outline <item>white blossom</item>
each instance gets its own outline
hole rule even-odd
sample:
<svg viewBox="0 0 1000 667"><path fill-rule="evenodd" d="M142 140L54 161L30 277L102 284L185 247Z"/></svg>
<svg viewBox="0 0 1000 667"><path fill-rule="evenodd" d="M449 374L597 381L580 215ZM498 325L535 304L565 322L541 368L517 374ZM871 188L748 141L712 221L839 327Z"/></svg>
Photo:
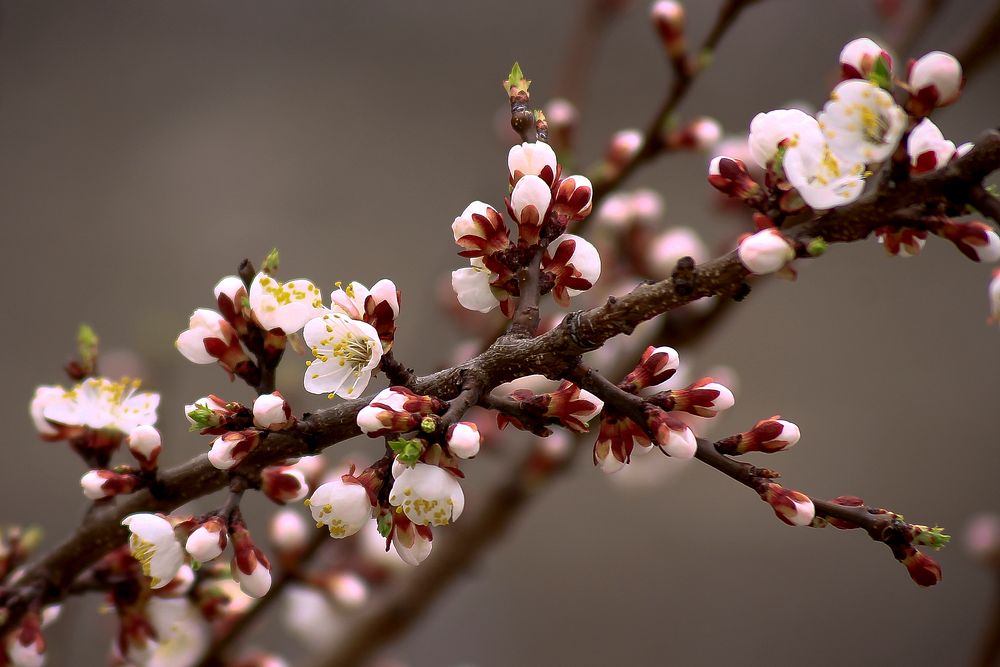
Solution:
<svg viewBox="0 0 1000 667"><path fill-rule="evenodd" d="M300 585L293 585L288 587L282 608L282 620L285 627L295 640L302 642L307 648L314 652L325 652L337 642L339 629L342 624L341 618L331 601L328 595L313 588Z"/></svg>
<svg viewBox="0 0 1000 667"><path fill-rule="evenodd" d="M400 558L408 565L417 566L431 554L433 544L431 539L415 526L411 524L407 530L401 530L397 524L392 535L392 544Z"/></svg>
<svg viewBox="0 0 1000 667"><path fill-rule="evenodd" d="M67 426L85 427L95 430L118 431L128 436L139 425L151 425L156 423L156 411L160 398L157 393L139 392L140 381L124 379L118 382L105 378L88 378L70 390L64 391L61 397L49 398L42 412L46 420Z"/></svg>
<svg viewBox="0 0 1000 667"><path fill-rule="evenodd" d="M189 320L189 328L179 334L175 342L175 346L186 359L197 364L208 364L216 362L217 358L213 356L206 350L205 339L217 339L221 341L227 346L231 344L236 334L231 325L216 311L203 308L199 308L194 311Z"/></svg>
<svg viewBox="0 0 1000 667"><path fill-rule="evenodd" d="M237 564L237 559L234 557L231 567L231 573L232 579L238 583L242 592L252 598L260 598L266 595L270 588L272 579L269 568L259 559L254 559L252 572L247 573L242 571Z"/></svg>
<svg viewBox="0 0 1000 667"><path fill-rule="evenodd" d="M601 275L601 259L598 251L590 242L579 236L571 234L562 234L551 242L547 248L547 256L552 258L558 265L564 265L568 268L573 270L572 275L573 279L582 279L594 286ZM585 290L567 287L566 292L571 297L580 294ZM563 283L561 278L570 277L557 275L556 282L557 287ZM570 247L568 242L573 242L572 251L565 250ZM543 268L548 268L543 261Z"/></svg>
<svg viewBox="0 0 1000 667"><path fill-rule="evenodd" d="M455 477L440 467L417 462L411 467L405 467L395 480L388 500L394 507L400 507L409 520L418 525L445 525L459 518L464 508L464 494L458 481Z"/></svg>
<svg viewBox="0 0 1000 667"><path fill-rule="evenodd" d="M132 556L139 562L145 575L151 579L150 586L155 589L165 586L173 579L184 562L184 551L176 537L171 522L156 514L140 513L128 516L121 523L130 529L129 545Z"/></svg>
<svg viewBox="0 0 1000 667"><path fill-rule="evenodd" d="M787 150L784 157L783 166L785 177L808 205L817 210L825 210L852 202L861 195L864 185L863 175L864 165L859 162L850 162L837 155L827 143L820 141L801 141Z"/></svg>
<svg viewBox="0 0 1000 667"><path fill-rule="evenodd" d="M331 293L331 310L345 315L356 320L363 320L366 313L366 299L371 296L375 304L384 302L388 303L395 317L399 314L398 292L395 285L391 280L381 279L374 284L370 290L358 282L350 282L346 287L339 287Z"/></svg>
<svg viewBox="0 0 1000 667"><path fill-rule="evenodd" d="M315 358L307 367L304 378L305 389L311 393L335 395L345 398L351 398L363 392L371 377L372 371L378 367L383 353L383 348L377 331L369 324L355 320L338 313L330 313L311 320L305 325L303 336Z"/></svg>
<svg viewBox="0 0 1000 667"><path fill-rule="evenodd" d="M161 449L161 436L158 430L154 426L147 424L136 426L128 436L128 445L131 452L138 457L154 463Z"/></svg>
<svg viewBox="0 0 1000 667"><path fill-rule="evenodd" d="M284 552L296 552L305 547L308 540L308 527L300 513L290 508L283 508L273 515L269 524L269 534L271 541L278 550Z"/></svg>
<svg viewBox="0 0 1000 667"><path fill-rule="evenodd" d="M889 158L895 149L906 127L907 115L894 101L890 94L875 84L865 80L852 79L840 83L831 94L830 98L817 120L831 149L841 160L848 162L876 163Z"/></svg>
<svg viewBox="0 0 1000 667"><path fill-rule="evenodd" d="M923 56L912 65L909 74L909 84L914 94L920 97L927 97L928 101L932 101L934 106L944 106L954 101L959 97L963 83L962 67L958 60L950 54L939 51L933 51Z"/></svg>
<svg viewBox="0 0 1000 667"><path fill-rule="evenodd" d="M59 386L45 385L36 388L30 405L30 413L35 427L39 434L45 437L54 437L58 436L59 432L44 416L45 409L51 404L62 398L65 393L64 388Z"/></svg>
<svg viewBox="0 0 1000 667"><path fill-rule="evenodd" d="M369 588L366 582L354 572L344 571L332 575L326 583L326 587L332 597L342 606L349 609L357 609L364 605L369 597Z"/></svg>
<svg viewBox="0 0 1000 667"><path fill-rule="evenodd" d="M671 276L679 260L684 257L691 257L697 265L708 259L709 253L705 244L697 233L689 227L674 227L663 231L654 238L646 250L646 260L649 270L653 277L663 279Z"/></svg>
<svg viewBox="0 0 1000 667"><path fill-rule="evenodd" d="M237 309L241 308L240 297L241 291L246 297L246 287L242 279L234 275L223 277L215 286L213 292L216 299L223 295L229 298Z"/></svg>
<svg viewBox="0 0 1000 667"><path fill-rule="evenodd" d="M332 537L341 538L356 534L373 516L373 508L366 489L361 484L345 482L341 479L335 479L318 487L306 503L318 525L326 525Z"/></svg>
<svg viewBox="0 0 1000 667"><path fill-rule="evenodd" d="M298 332L310 320L320 315L325 311L319 291L312 282L302 279L293 280L283 283L264 273L258 273L252 282L249 294L249 304L258 322L267 330L280 329L287 335Z"/></svg>
<svg viewBox="0 0 1000 667"><path fill-rule="evenodd" d="M798 109L780 109L764 113L757 114L751 122L748 143L751 156L760 167L764 168L775 159L782 141L787 149L803 142L813 144L822 142L822 133L816 119Z"/></svg>
<svg viewBox="0 0 1000 667"><path fill-rule="evenodd" d="M466 309L484 313L490 312L498 306L499 302L490 283L494 276L491 271L484 266L481 258L472 258L470 267L459 269L452 272L452 286L459 302Z"/></svg>
<svg viewBox="0 0 1000 667"><path fill-rule="evenodd" d="M907 142L907 151L913 171L919 173L934 171L946 165L955 154L956 148L953 142L945 139L939 128L929 119L925 118L910 132Z"/></svg>
<svg viewBox="0 0 1000 667"><path fill-rule="evenodd" d="M133 655L128 656L141 667L193 667L202 657L210 644L210 633L208 625L198 608L187 597L162 598L153 596L147 604L147 614L157 638L145 653L144 659L136 661Z"/></svg>
<svg viewBox="0 0 1000 667"><path fill-rule="evenodd" d="M536 142L527 142L511 147L507 160L511 183L515 184L524 176L528 175L537 176L549 184L553 182L556 170L557 160L554 150L545 142L538 141Z"/></svg>
<svg viewBox="0 0 1000 667"><path fill-rule="evenodd" d="M481 443L481 438L477 425L471 422L458 422L452 426L449 430L447 441L449 451L456 456L463 459L468 459L477 455L479 451Z"/></svg>
<svg viewBox="0 0 1000 667"><path fill-rule="evenodd" d="M264 429L279 430L288 426L291 421L290 409L287 402L279 392L259 395L254 401L252 410L254 424L258 427Z"/></svg>
<svg viewBox="0 0 1000 667"><path fill-rule="evenodd" d="M537 176L524 176L518 180L513 189L510 199L516 218L521 225L539 226L543 220L550 204L552 195L549 185Z"/></svg>
<svg viewBox="0 0 1000 667"><path fill-rule="evenodd" d="M758 275L773 273L780 270L791 260L796 256L793 248L777 229L771 228L760 231L746 238L740 243L737 251L740 262L751 272Z"/></svg>
<svg viewBox="0 0 1000 667"><path fill-rule="evenodd" d="M185 549L195 561L204 563L215 559L220 555L225 547L227 540L224 526L221 521L215 520L204 523L192 532L185 543Z"/></svg>
<svg viewBox="0 0 1000 667"><path fill-rule="evenodd" d="M888 57L882 47L869 38L857 38L847 43L840 53L839 60L845 76L853 78L866 78L872 71L879 57ZM891 66L891 61L887 61L887 65Z"/></svg>

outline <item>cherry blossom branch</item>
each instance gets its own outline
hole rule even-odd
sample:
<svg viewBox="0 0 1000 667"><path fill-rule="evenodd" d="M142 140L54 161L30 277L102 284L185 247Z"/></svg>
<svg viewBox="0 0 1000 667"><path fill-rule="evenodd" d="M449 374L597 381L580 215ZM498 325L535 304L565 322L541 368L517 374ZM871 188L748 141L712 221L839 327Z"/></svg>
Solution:
<svg viewBox="0 0 1000 667"><path fill-rule="evenodd" d="M540 244L531 255L527 265L520 270L518 277L519 295L516 309L512 317L509 330L512 335L523 337L534 335L538 327L540 319L541 277L541 262L544 249Z"/></svg>
<svg viewBox="0 0 1000 667"><path fill-rule="evenodd" d="M608 193L614 190L640 166L662 152L667 146L664 137L665 124L686 96L699 73L708 65L717 46L745 8L760 0L726 0L715 21L698 52L696 63L674 67L674 78L668 94L647 126L638 149L624 165L606 175L592 177L594 189L593 201L595 206ZM586 219L578 229L587 224Z"/></svg>
<svg viewBox="0 0 1000 667"><path fill-rule="evenodd" d="M920 534L930 532L926 527L907 524L901 521L896 514L881 509L864 506L859 498L842 498L840 502L817 499L801 494L815 507L815 516L826 521L836 521L839 528L860 528L866 531L873 540L886 544L892 551L894 556L911 568L911 563L903 560L910 555L903 550L918 542ZM645 408L648 400L624 390L594 370L581 365L569 372L566 378L593 393L616 411L628 417L637 424L645 424L647 420ZM779 474L767 468L758 468L747 463L737 461L721 452L726 441L713 444L703 439L698 439L695 458L757 492L762 498ZM938 537L930 535L927 544L939 547ZM809 516L804 523L816 525L813 517ZM925 561L921 561L916 565L922 567ZM919 575L912 575L920 583Z"/></svg>
<svg viewBox="0 0 1000 667"><path fill-rule="evenodd" d="M466 363L414 380L414 391L449 401L462 393L470 374L478 378L482 391L529 374L562 377L576 368L580 354L597 348L613 336L630 333L639 323L705 296L744 296L749 273L733 252L685 272L682 280L669 279L640 286L622 298L610 298L603 306L569 315L561 324L535 339L499 338L489 349ZM0 629L4 633L14 628L32 603L59 601L76 578L103 555L126 542L127 532L120 522L128 515L143 512L168 512L188 502L223 488L228 482L230 473L214 468L204 455L162 473L160 484L121 498L88 516L77 531L23 573L17 582L0 591L0 604L9 611ZM1000 133L991 130L982 135L970 152L931 174L917 176L893 191L872 193L814 219L782 230L796 245L800 256L807 257L811 241L819 238L831 243L862 240L896 213L916 205L968 201L971 187L1000 167ZM356 399L316 412L282 432L263 432L261 442L236 471L252 476L254 472L289 459L314 453L360 433L355 418L368 399Z"/></svg>

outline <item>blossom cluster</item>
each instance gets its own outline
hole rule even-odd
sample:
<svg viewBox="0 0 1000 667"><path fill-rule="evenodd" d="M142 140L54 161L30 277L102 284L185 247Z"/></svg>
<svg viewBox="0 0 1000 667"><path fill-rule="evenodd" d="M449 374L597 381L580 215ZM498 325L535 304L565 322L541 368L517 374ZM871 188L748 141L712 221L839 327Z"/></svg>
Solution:
<svg viewBox="0 0 1000 667"><path fill-rule="evenodd" d="M592 209L593 187L589 179L579 175L563 176L554 150L544 141L523 142L511 148L508 157L508 172L511 191L505 202L507 213L516 224L518 236L513 242L503 216L495 208L481 201L472 202L452 224L453 239L462 249L459 254L470 259L470 266L452 272L452 286L461 305L467 309L485 313L499 307L507 317L513 313L513 298L519 295L518 270L530 262L535 248L542 248L541 265L543 291L552 293L559 305L567 306L570 298L592 287L601 274L600 256L593 245L581 237L565 233L568 226L587 217Z"/></svg>
<svg viewBox="0 0 1000 667"><path fill-rule="evenodd" d="M970 142L956 147L928 117L936 109L957 101L964 82L960 64L952 55L937 50L909 64L906 81L896 80L891 56L870 38L859 38L845 45L839 57L843 79L831 92L829 100L815 116L797 108L780 109L758 114L750 123L747 152L754 165L764 171L764 185L756 181L742 158L718 154L709 165L709 182L725 194L759 210L755 218L759 231L740 240L739 260L754 274L781 272L797 254L822 250L799 247L779 232L780 220L808 208L820 212L853 202L866 190L866 183L884 164L894 179L938 171L973 148ZM973 261L991 262L1000 259L1000 236L983 222L956 222L941 217L919 221L918 225L897 224L878 228L875 235L891 255L912 256L920 252L930 232L947 239Z"/></svg>
<svg viewBox="0 0 1000 667"><path fill-rule="evenodd" d="M176 346L188 360L201 364L217 362L230 373L239 375L255 385L259 370L247 351L256 353L259 360L280 357L289 336L301 335L314 358L307 365L303 382L308 392L350 398L363 392L382 357L392 347L400 301L399 292L390 280L382 279L369 288L355 281L344 286L339 282L330 295L330 307L324 305L319 289L310 280L300 279L282 282L263 270L255 275L248 288L238 276L228 276L219 281L214 290L219 310L197 309L191 317L189 327L178 336Z"/></svg>

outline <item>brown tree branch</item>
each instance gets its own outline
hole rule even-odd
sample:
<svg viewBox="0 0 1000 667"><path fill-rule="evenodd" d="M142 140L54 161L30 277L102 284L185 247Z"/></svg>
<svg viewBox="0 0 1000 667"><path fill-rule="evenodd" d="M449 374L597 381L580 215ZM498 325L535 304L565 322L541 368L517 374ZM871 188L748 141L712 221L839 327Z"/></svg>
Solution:
<svg viewBox="0 0 1000 667"><path fill-rule="evenodd" d="M748 272L731 253L694 268L682 288L671 279L641 286L622 298L611 298L603 306L569 315L561 324L535 339L499 338L489 349L468 362L415 380L414 391L449 400L461 394L470 373L480 378L483 393L497 385L532 373L561 378L576 367L579 354L598 348L612 336L629 333L641 322L705 296L741 294ZM126 542L127 533L120 520L136 512L169 512L190 501L225 487L230 475L213 467L203 455L163 473L155 495L148 488L123 498L87 517L78 530L27 569L17 582L0 591L0 603L9 612L0 630L3 634L15 626L33 601L53 602L61 599L76 577L106 553ZM898 211L923 202L967 201L970 187L1000 167L1000 132L990 131L981 136L973 150L938 171L911 179L906 185L890 192L872 192L853 203L786 230L788 236L802 243L818 237L830 242L859 241ZM359 434L355 416L368 400L364 398L344 402L308 416L286 432L266 433L258 447L237 470L252 476L253 472L288 459L316 453L326 447Z"/></svg>

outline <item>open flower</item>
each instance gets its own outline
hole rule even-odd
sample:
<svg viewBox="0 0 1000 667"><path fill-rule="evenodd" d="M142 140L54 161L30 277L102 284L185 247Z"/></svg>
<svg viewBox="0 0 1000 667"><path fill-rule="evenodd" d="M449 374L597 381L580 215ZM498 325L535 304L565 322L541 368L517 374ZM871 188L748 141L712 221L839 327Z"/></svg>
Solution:
<svg viewBox="0 0 1000 667"><path fill-rule="evenodd" d="M117 382L102 377L86 379L72 389L64 392L61 397L49 397L42 413L45 420L68 427L80 427L100 431L120 432L126 436L139 426L155 424L160 395L155 393L139 392L140 382L136 380L123 379Z"/></svg>
<svg viewBox="0 0 1000 667"><path fill-rule="evenodd" d="M557 159L554 150L545 142L539 141L535 142L527 142L511 147L508 156L508 168L510 176L510 182L513 186L524 176L528 175L537 176L547 184L551 186L555 179L557 171Z"/></svg>
<svg viewBox="0 0 1000 667"><path fill-rule="evenodd" d="M315 358L307 367L304 379L305 389L311 393L335 395L345 398L351 398L363 392L371 377L372 371L378 367L383 353L383 348L377 331L370 325L338 313L330 313L311 320L305 325L303 335Z"/></svg>
<svg viewBox="0 0 1000 667"><path fill-rule="evenodd" d="M65 390L62 386L44 385L36 388L30 404L30 413L35 427L41 437L46 440L60 440L60 431L47 420L44 415L45 409L51 404L61 399L65 395Z"/></svg>
<svg viewBox="0 0 1000 667"><path fill-rule="evenodd" d="M332 537L341 538L350 536L358 532L373 517L373 506L365 487L358 483L341 478L325 483L318 487L306 502L317 525L326 525Z"/></svg>
<svg viewBox="0 0 1000 667"><path fill-rule="evenodd" d="M132 555L140 564L145 575L151 579L150 586L155 589L165 586L176 576L180 568L184 563L184 550L175 535L173 527L168 520L156 514L141 513L128 516L121 523L130 529L129 547Z"/></svg>
<svg viewBox="0 0 1000 667"><path fill-rule="evenodd" d="M146 611L157 641L150 640L148 659L138 663L152 667L158 667L168 665L189 667L197 664L208 648L211 640L210 628L201 610L186 597L165 598L153 597L148 601Z"/></svg>
<svg viewBox="0 0 1000 667"><path fill-rule="evenodd" d="M852 202L861 195L864 185L863 175L864 165L860 162L847 160L835 153L829 145L822 141L801 141L786 150L783 162L783 169L786 178L808 205L817 210L825 210Z"/></svg>
<svg viewBox="0 0 1000 667"><path fill-rule="evenodd" d="M808 143L822 142L822 134L818 123L813 117L798 109L781 109L757 114L751 122L748 141L751 155L760 167L765 168L776 158L780 147L790 148L804 141Z"/></svg>
<svg viewBox="0 0 1000 667"><path fill-rule="evenodd" d="M345 287L339 287L331 293L331 310L335 313L341 313L352 319L365 322L373 326L379 334L384 350L388 351L393 343L395 328L395 319L400 311L398 290L392 280L382 279L374 284L370 290L360 283L352 282Z"/></svg>
<svg viewBox="0 0 1000 667"><path fill-rule="evenodd" d="M299 279L282 283L264 273L258 273L251 285L249 296L249 303L255 317L262 327L267 330L279 329L287 335L298 332L310 320L322 314L324 310L320 293L313 283L307 280Z"/></svg>
<svg viewBox="0 0 1000 667"><path fill-rule="evenodd" d="M453 475L439 467L418 462L412 467L404 467L401 473L395 480L388 500L393 506L402 508L403 513L414 523L420 525L445 525L459 518L464 508L464 494L458 481Z"/></svg>
<svg viewBox="0 0 1000 667"><path fill-rule="evenodd" d="M831 98L818 117L819 124L832 151L847 162L859 161L868 164L883 161L893 153L906 126L907 115L894 101L890 94L869 81L853 79L840 83L831 94Z"/></svg>

